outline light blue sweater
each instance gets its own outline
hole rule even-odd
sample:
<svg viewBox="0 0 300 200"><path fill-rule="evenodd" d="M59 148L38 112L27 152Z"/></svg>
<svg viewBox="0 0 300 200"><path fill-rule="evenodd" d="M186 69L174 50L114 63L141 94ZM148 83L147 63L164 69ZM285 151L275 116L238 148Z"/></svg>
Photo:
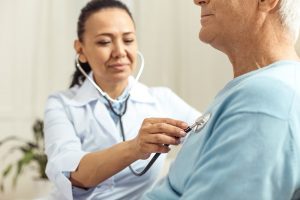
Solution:
<svg viewBox="0 0 300 200"><path fill-rule="evenodd" d="M281 200L300 199L300 62L288 61L280 61L266 67L246 74L231 80L226 86L216 97L206 112L212 114L211 118L200 132L191 133L185 142L175 161L171 167L168 176L164 179L145 195L143 199L168 200L182 199L193 200Z"/></svg>

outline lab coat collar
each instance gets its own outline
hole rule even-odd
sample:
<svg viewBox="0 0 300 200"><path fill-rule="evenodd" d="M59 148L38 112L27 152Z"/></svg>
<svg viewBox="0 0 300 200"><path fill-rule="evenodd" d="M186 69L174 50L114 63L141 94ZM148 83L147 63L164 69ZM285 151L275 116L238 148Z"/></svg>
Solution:
<svg viewBox="0 0 300 200"><path fill-rule="evenodd" d="M88 79L85 79L81 86L74 88L76 94L75 95L70 103L76 106L80 106L88 104L89 102L97 100L102 97L101 95L96 88L92 85ZM148 88L144 85L138 82L139 83L134 84L135 79L131 76L129 78L129 86L133 84L133 87L131 88L130 95L130 100L133 101L143 103L153 103L156 101L150 93ZM93 76L92 71L89 75L89 77L93 79Z"/></svg>
<svg viewBox="0 0 300 200"><path fill-rule="evenodd" d="M151 94L148 87L147 88L144 84L137 82L139 83L134 84L130 92L130 99L133 101L143 103L155 103L155 99L154 98ZM133 77L131 77L128 79L132 81L132 82L135 81Z"/></svg>
<svg viewBox="0 0 300 200"><path fill-rule="evenodd" d="M96 100L100 98L100 95L96 88L92 85L88 79L85 79L85 80L80 87L76 86L78 88L74 88L76 94L75 95L71 104L79 106L85 105L92 101ZM91 72L89 75L90 79L91 78L93 77Z"/></svg>

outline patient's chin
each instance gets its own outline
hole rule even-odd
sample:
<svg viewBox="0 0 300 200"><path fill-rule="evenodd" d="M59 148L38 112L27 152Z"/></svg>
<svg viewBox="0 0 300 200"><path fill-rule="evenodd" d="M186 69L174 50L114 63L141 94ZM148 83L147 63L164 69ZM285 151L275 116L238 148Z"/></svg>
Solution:
<svg viewBox="0 0 300 200"><path fill-rule="evenodd" d="M203 43L211 44L213 42L214 38L214 34L211 34L213 33L207 31L203 29L201 29L199 33L199 37L200 41L205 42Z"/></svg>

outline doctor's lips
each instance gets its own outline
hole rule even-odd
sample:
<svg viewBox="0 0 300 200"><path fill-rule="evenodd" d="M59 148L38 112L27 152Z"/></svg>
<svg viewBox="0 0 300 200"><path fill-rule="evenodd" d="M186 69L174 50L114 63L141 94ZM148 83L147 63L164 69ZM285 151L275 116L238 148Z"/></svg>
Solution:
<svg viewBox="0 0 300 200"><path fill-rule="evenodd" d="M114 64L109 64L108 67L113 68L122 68L126 67L130 65L130 63L112 63Z"/></svg>

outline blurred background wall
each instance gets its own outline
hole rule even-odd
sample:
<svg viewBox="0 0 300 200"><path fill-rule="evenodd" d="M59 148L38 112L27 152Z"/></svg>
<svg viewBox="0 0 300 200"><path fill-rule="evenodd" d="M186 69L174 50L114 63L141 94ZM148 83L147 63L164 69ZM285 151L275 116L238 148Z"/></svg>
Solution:
<svg viewBox="0 0 300 200"><path fill-rule="evenodd" d="M74 57L73 42L76 37L76 24L80 9L88 0L0 0L0 58L1 62L0 71L0 140L11 135L29 139L33 138L31 127L36 118L43 118L44 107L47 96L54 91L66 89L71 79L71 75L74 69ZM135 0L124 0L132 10L136 24L140 51L144 54L146 65L140 81L150 86L166 86L171 88L181 97L200 111L204 111L216 94L232 77L232 70L227 58L221 53L198 40L198 32L200 28L200 8L193 5L193 0L153 0L149 1ZM28 175L21 178L15 191L9 188L5 193L0 193L0 199L34 199L40 192L32 179L29 171ZM19 155L13 154L4 160L2 154L7 154L7 147L2 146L0 150L0 171L5 164ZM299 41L297 46L299 50Z"/></svg>

